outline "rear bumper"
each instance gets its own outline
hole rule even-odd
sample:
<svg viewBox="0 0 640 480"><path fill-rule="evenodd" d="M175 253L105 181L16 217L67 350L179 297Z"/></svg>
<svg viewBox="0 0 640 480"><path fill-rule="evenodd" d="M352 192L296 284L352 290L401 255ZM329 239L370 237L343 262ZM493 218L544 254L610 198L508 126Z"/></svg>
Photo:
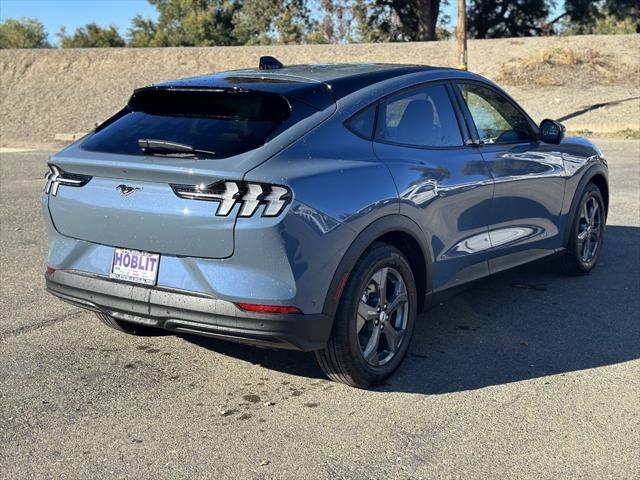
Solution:
<svg viewBox="0 0 640 480"><path fill-rule="evenodd" d="M244 343L279 348L308 351L322 349L328 340L332 326L332 317L322 314L290 314L282 315L249 313L241 310L233 303L195 292L136 285L74 271L57 270L45 275L47 290L56 297L83 308L111 315L117 319L173 331L214 337Z"/></svg>

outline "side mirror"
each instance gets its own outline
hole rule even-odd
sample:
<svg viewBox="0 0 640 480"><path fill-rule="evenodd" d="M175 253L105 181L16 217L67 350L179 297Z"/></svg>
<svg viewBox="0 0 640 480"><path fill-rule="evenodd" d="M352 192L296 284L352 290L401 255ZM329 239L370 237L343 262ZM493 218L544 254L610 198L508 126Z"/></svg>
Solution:
<svg viewBox="0 0 640 480"><path fill-rule="evenodd" d="M555 144L560 144L565 134L566 130L565 126L558 122L554 120L548 119L544 119L540 125L540 140L546 143Z"/></svg>

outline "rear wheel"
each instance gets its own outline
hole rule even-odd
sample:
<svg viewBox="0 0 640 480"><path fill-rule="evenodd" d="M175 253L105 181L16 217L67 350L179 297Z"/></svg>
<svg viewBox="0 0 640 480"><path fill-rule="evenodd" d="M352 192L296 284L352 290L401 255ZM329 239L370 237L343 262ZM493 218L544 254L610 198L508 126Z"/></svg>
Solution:
<svg viewBox="0 0 640 480"><path fill-rule="evenodd" d="M161 329L133 323L120 320L106 314L96 312L96 315L101 322L111 328L131 335L144 336L156 336L166 334L166 332Z"/></svg>
<svg viewBox="0 0 640 480"><path fill-rule="evenodd" d="M563 272L570 275L581 275L589 273L596 265L601 251L604 238L605 223L606 219L604 203L600 190L595 184L589 183L583 193L574 219L571 225L571 234L567 250L560 260L560 266Z"/></svg>
<svg viewBox="0 0 640 480"><path fill-rule="evenodd" d="M405 257L398 249L383 243L376 243L363 254L350 276L339 304L331 336L325 349L316 352L317 361L330 379L356 387L366 388L381 382L396 370L405 356L412 336L417 312L417 296L413 273Z"/></svg>

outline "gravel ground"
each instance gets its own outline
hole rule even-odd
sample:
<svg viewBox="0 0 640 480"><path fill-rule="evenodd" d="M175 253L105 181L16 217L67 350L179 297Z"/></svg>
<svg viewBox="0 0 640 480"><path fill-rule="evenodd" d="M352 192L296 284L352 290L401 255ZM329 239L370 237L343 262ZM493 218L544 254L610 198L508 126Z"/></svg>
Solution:
<svg viewBox="0 0 640 480"><path fill-rule="evenodd" d="M601 146L610 162L612 199L605 248L600 264L591 276L567 279L538 264L489 278L422 316L407 360L386 385L371 391L356 390L324 380L311 354L265 350L188 336L131 337L100 325L94 316L46 295L42 276L46 243L38 205L47 152L1 153L0 158L1 285L0 334L0 479L45 478L83 479L142 478L408 478L594 478L638 479L640 475L640 328L640 141L601 141Z"/></svg>
<svg viewBox="0 0 640 480"><path fill-rule="evenodd" d="M367 62L416 63L440 66L456 66L455 41L443 42L249 47L182 48L133 49L0 50L0 146L16 146L50 144L58 133L69 134L87 131L122 108L135 88L156 82L232 69L257 66L260 55L275 55L287 64L334 62ZM626 129L640 130L640 98L637 87L640 80L640 35L590 36L473 40L469 42L469 69L495 80L499 78L502 64L511 60L526 58L557 47L565 47L580 51L591 49L614 65L620 65L621 71L635 71L636 75L617 79L614 83L589 71L577 84L575 74L564 86L542 88L534 84L527 87L504 85L535 119L571 117L564 121L570 130L590 130L597 133L615 132ZM578 64L576 76L582 71Z"/></svg>

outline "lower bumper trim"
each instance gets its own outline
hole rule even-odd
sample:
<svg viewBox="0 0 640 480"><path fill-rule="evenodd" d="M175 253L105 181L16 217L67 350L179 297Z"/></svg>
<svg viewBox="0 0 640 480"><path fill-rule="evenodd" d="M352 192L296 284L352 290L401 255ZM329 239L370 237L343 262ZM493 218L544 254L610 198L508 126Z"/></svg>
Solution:
<svg viewBox="0 0 640 480"><path fill-rule="evenodd" d="M65 301L85 309L110 315L119 320L165 329L171 331L206 336L261 346L308 351L323 349L329 337L332 326L332 318L324 314L261 314L242 311L231 302L185 291L167 291L151 287L135 285L63 270L45 274L48 292Z"/></svg>

